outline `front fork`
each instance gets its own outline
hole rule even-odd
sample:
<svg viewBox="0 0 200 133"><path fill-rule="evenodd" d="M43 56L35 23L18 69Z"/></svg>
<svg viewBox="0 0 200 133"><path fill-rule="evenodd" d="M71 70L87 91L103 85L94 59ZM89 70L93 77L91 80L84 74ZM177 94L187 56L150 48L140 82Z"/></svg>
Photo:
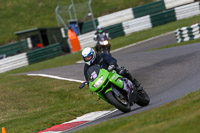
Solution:
<svg viewBox="0 0 200 133"><path fill-rule="evenodd" d="M127 100L127 102L129 102L128 99L125 95L124 97L124 94L120 91L113 85L112 85L110 89L109 87L109 89L105 91L105 95L110 91L112 91L115 95L121 99ZM125 92L125 94L127 93L123 90L121 90ZM129 103L129 104L130 104L131 103Z"/></svg>
<svg viewBox="0 0 200 133"><path fill-rule="evenodd" d="M138 88L134 86L134 89L132 91L131 97L128 99L128 97L127 96L124 96L124 94L121 92L124 91L125 92L125 95L127 94L127 92L125 92L125 90L123 90L123 88L121 88L122 89L120 92L116 87L116 86L112 84L111 87L106 90L106 91L101 91L101 92L97 93L98 96L99 96L99 98L103 99L105 101L109 103L109 102L105 96L109 91L112 91L115 95L118 96L120 99L126 99L130 105L133 105L133 103L136 103L138 101Z"/></svg>
<svg viewBox="0 0 200 133"><path fill-rule="evenodd" d="M98 95L99 97L100 98L109 103L109 102L105 96L109 91L113 91L111 92L115 93L115 95L116 95L122 99L124 98L125 99L127 98L122 95L124 94L121 94L121 92L117 90L115 86L113 84L112 87L111 87L104 92L101 92L97 93L97 97Z"/></svg>

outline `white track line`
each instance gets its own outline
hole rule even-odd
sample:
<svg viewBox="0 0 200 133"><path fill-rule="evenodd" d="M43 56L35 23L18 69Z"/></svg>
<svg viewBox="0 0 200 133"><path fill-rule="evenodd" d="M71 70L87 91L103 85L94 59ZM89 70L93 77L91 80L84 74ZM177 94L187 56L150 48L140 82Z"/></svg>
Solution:
<svg viewBox="0 0 200 133"><path fill-rule="evenodd" d="M64 124L55 125L52 127L51 127L37 133L60 133L65 132L69 130L74 130L72 129L77 128L93 121L97 120L114 112L118 110L116 108L115 110L101 111L99 111L88 113L80 117L78 117L75 119L68 122L62 123ZM75 123L79 122L77 123L82 122L84 123L77 125L76 124L72 127L66 128L65 127L72 125L71 126ZM60 131L57 131L58 130Z"/></svg>
<svg viewBox="0 0 200 133"><path fill-rule="evenodd" d="M63 123L64 124L73 122L82 121L89 121L89 122L99 119L112 113L118 110L117 109L110 111L111 110L107 111L102 111L92 112L84 115L80 117L78 117L75 119L71 121Z"/></svg>
<svg viewBox="0 0 200 133"><path fill-rule="evenodd" d="M65 78L57 76L50 75L44 74L26 74L29 76L38 76L51 78L55 79L64 80L70 81L77 82L81 83L85 81L73 79Z"/></svg>
<svg viewBox="0 0 200 133"><path fill-rule="evenodd" d="M72 129L77 128L84 125L99 119L109 115L117 111L118 111L118 109L114 109L116 110L108 111L107 112L108 113L102 114L102 115L95 118L95 116L93 116L94 119L85 123L82 124L78 126L73 127L69 129L68 130L74 130ZM107 111L97 111L101 114L101 112L106 112ZM92 113L88 113L91 114L96 113L94 112L90 112ZM100 115L98 113L95 115ZM64 122L67 123L69 122ZM72 121L73 121L73 120L72 119ZM76 120L75 119L75 121L76 121ZM66 130L66 131L67 131L67 130Z"/></svg>

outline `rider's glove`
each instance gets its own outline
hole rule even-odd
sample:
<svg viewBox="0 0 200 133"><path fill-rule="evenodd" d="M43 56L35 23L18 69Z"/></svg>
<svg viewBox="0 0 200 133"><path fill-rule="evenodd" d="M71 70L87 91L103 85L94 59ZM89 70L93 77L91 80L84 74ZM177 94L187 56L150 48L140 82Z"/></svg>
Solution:
<svg viewBox="0 0 200 133"><path fill-rule="evenodd" d="M115 69L115 65L110 65L109 64L108 69L109 72Z"/></svg>

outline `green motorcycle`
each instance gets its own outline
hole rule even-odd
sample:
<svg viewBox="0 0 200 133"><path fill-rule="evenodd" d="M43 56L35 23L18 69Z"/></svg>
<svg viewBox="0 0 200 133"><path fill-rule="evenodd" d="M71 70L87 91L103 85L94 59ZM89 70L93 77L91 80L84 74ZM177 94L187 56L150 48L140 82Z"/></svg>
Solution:
<svg viewBox="0 0 200 133"><path fill-rule="evenodd" d="M96 93L99 97L100 98L114 106L121 111L126 113L131 111L131 106L135 103L141 106L146 106L149 104L150 100L150 99L146 92L140 87L140 90L138 90L138 88L133 85L133 89L131 93L131 95L128 99L127 93L124 89L123 91L123 87L125 83L122 76L118 74L117 73L114 69L110 72L109 72L105 69L101 68L100 65L93 65L88 69L87 74L89 78L89 87L91 91ZM84 87L86 83L87 82L83 82L79 87L80 89Z"/></svg>

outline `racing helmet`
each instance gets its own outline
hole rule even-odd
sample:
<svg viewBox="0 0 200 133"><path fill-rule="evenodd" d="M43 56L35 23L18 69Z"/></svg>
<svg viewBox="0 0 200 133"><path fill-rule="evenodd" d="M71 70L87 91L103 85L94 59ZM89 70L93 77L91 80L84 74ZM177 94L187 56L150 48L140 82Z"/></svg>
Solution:
<svg viewBox="0 0 200 133"><path fill-rule="evenodd" d="M102 33L103 31L101 26L99 24L97 27L97 32Z"/></svg>
<svg viewBox="0 0 200 133"><path fill-rule="evenodd" d="M88 47L86 48L82 51L82 55L83 59L86 64L90 65L94 62L96 58L96 54L93 48Z"/></svg>

